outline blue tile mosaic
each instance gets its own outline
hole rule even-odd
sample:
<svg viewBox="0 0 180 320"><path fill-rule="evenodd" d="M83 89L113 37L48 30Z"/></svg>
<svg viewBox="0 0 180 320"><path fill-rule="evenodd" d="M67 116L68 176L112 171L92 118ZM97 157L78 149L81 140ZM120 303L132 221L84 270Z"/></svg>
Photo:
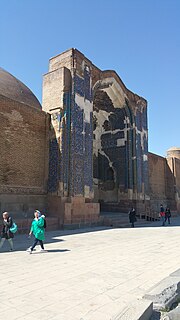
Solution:
<svg viewBox="0 0 180 320"><path fill-rule="evenodd" d="M139 111L137 111L135 119L136 123L136 128L137 126L138 131L142 131L142 113Z"/></svg>
<svg viewBox="0 0 180 320"><path fill-rule="evenodd" d="M88 101L92 101L92 97L91 82L91 77L90 73L85 66L84 71L84 89L85 99L90 100Z"/></svg>
<svg viewBox="0 0 180 320"><path fill-rule="evenodd" d="M148 125L146 124L148 124L147 119L147 110L145 107L144 110L142 114L142 125L145 131L146 130L148 129Z"/></svg>
<svg viewBox="0 0 180 320"><path fill-rule="evenodd" d="M64 191L68 191L69 189L69 178L70 174L69 170L70 162L70 145L71 135L70 137L71 129L71 117L70 113L71 103L71 92L68 92L64 93L63 101L64 103L64 117L63 128L64 128L62 136L62 163L61 161L62 173L61 180L64 184Z"/></svg>
<svg viewBox="0 0 180 320"><path fill-rule="evenodd" d="M58 180L59 172L58 168L59 158L59 148L58 143L56 139L54 139L49 142L49 169L48 186L48 190L49 192L53 192L57 191L58 185Z"/></svg>
<svg viewBox="0 0 180 320"><path fill-rule="evenodd" d="M127 188L132 189L133 187L134 180L133 169L133 136L133 131L131 128L131 130L127 132L126 152L127 156L126 157L126 174Z"/></svg>
<svg viewBox="0 0 180 320"><path fill-rule="evenodd" d="M148 160L144 161L143 162L143 178L145 189L145 193L148 194L149 186L148 187L149 181L149 175L148 164ZM146 137L145 135L143 140L144 148L144 154L147 158L148 156L148 142Z"/></svg>
<svg viewBox="0 0 180 320"><path fill-rule="evenodd" d="M137 134L136 139L137 139L136 142L136 153L137 169L137 190L138 192L142 192L142 166L143 164L141 143L141 135L139 134Z"/></svg>
<svg viewBox="0 0 180 320"><path fill-rule="evenodd" d="M93 149L93 140L92 133L93 135L92 126L93 116L91 111L90 119L90 123L85 123L85 139L84 143L85 147L84 168L84 184L90 188L90 191L92 191L93 187L93 163L92 159Z"/></svg>
<svg viewBox="0 0 180 320"><path fill-rule="evenodd" d="M76 93L83 97L84 97L84 79L80 77L76 74L74 78L74 88Z"/></svg>
<svg viewBox="0 0 180 320"><path fill-rule="evenodd" d="M117 146L117 140L120 139L124 139L124 131L120 131L114 134L112 133L105 133L101 135L101 145L103 150L105 150L107 148L113 148Z"/></svg>

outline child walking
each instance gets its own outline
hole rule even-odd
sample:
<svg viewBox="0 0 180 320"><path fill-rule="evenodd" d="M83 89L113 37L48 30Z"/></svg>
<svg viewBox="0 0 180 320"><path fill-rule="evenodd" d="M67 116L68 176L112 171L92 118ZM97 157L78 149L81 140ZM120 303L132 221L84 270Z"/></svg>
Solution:
<svg viewBox="0 0 180 320"><path fill-rule="evenodd" d="M44 230L44 220L45 216L40 214L40 213L37 209L34 213L34 220L32 222L30 231L29 236L31 236L32 232L35 238L33 245L28 249L27 250L30 254L32 253L34 248L35 248L38 243L38 241L41 247L41 252L47 252L44 250L44 246L43 241L45 239Z"/></svg>

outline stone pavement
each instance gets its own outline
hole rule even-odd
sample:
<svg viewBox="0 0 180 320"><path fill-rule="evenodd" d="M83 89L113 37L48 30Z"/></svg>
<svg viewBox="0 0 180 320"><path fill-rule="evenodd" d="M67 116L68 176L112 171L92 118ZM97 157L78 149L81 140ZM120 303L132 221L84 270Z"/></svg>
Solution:
<svg viewBox="0 0 180 320"><path fill-rule="evenodd" d="M86 230L66 231L55 231L47 233L45 247L49 252L40 254L38 250L31 255L24 251L32 243L33 239L29 240L25 235L17 235L14 242L17 251L7 252L8 242L0 254L0 319L5 320L90 320L111 320L120 319L119 315L136 300L141 298L150 288L180 267L180 256L179 252L180 242L180 218L174 218L172 226L161 227L159 222L135 228L126 228L108 229L98 228ZM126 320L133 320L133 317Z"/></svg>

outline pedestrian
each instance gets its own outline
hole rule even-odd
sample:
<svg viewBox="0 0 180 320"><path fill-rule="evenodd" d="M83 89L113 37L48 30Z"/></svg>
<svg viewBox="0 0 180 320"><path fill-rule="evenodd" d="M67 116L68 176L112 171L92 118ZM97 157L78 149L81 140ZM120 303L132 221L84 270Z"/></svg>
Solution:
<svg viewBox="0 0 180 320"><path fill-rule="evenodd" d="M132 207L130 211L129 212L129 220L131 224L131 227L135 228L134 227L134 222L136 222L137 221L136 216L136 212L134 208Z"/></svg>
<svg viewBox="0 0 180 320"><path fill-rule="evenodd" d="M7 240L8 240L10 247L10 251L13 251L13 241L12 239L14 238L14 234L10 231L11 226L12 228L13 222L13 221L11 217L10 217L8 212L4 212L3 215L3 228L1 234L0 249L1 249L6 239Z"/></svg>
<svg viewBox="0 0 180 320"><path fill-rule="evenodd" d="M161 203L160 208L160 215L162 222L162 226L165 226L165 211L163 206Z"/></svg>
<svg viewBox="0 0 180 320"><path fill-rule="evenodd" d="M44 247L43 240L45 239L44 232L44 222L45 216L40 214L41 213L37 210L35 210L34 215L34 220L32 221L31 228L29 234L30 237L33 232L33 234L35 238L33 245L29 248L26 250L31 253L32 253L34 249L38 243L38 241L41 247L41 252L45 252Z"/></svg>
<svg viewBox="0 0 180 320"><path fill-rule="evenodd" d="M167 207L165 213L165 224L168 219L168 224L170 224L171 212L169 207Z"/></svg>

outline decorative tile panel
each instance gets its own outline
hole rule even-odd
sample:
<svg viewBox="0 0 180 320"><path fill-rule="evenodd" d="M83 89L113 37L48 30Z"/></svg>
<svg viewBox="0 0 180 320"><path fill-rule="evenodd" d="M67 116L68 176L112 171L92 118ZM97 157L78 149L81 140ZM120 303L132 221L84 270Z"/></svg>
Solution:
<svg viewBox="0 0 180 320"><path fill-rule="evenodd" d="M49 192L53 192L57 191L58 185L58 177L59 173L58 169L59 155L59 148L58 143L56 139L54 139L50 141L49 146L49 171L48 186L48 190Z"/></svg>

